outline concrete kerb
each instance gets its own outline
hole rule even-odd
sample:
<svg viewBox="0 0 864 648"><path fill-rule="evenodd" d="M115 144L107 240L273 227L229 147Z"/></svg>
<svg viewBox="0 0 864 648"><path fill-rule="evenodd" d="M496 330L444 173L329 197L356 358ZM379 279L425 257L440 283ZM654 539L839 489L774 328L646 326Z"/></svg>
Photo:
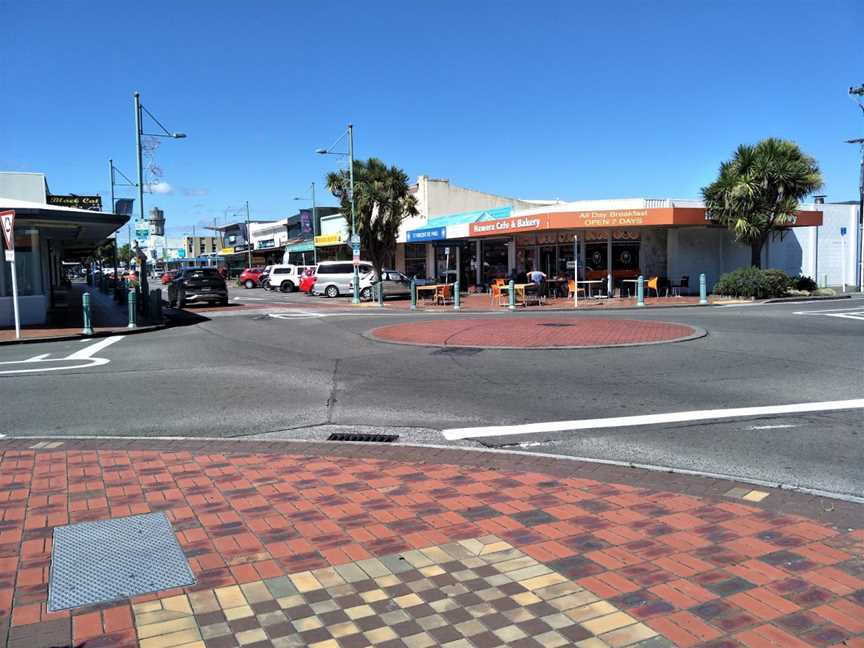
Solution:
<svg viewBox="0 0 864 648"><path fill-rule="evenodd" d="M702 338L708 336L708 330L689 324L685 324L694 331L691 335L666 340L662 340L602 345L535 346L530 347L520 346L488 346L449 344L440 344L389 340L376 337L374 333L380 326L362 333L363 337L375 342L396 345L445 349L473 349L493 351L499 350L516 351L539 351L613 349L659 345L686 342ZM673 322L658 322L666 324L680 324Z"/></svg>
<svg viewBox="0 0 864 648"><path fill-rule="evenodd" d="M171 325L166 322L161 324L145 325L138 326L134 329L130 329L125 327L96 331L91 335L84 335L80 333L75 334L6 340L0 340L0 346L13 345L20 345L51 342L83 340L81 339L101 338L116 335L131 335L143 333L147 333L169 328Z"/></svg>
<svg viewBox="0 0 864 648"><path fill-rule="evenodd" d="M768 299L761 302L767 304L789 303L818 301L830 301L847 299L851 299L852 294L841 294L843 295L823 296L800 296L776 298Z"/></svg>

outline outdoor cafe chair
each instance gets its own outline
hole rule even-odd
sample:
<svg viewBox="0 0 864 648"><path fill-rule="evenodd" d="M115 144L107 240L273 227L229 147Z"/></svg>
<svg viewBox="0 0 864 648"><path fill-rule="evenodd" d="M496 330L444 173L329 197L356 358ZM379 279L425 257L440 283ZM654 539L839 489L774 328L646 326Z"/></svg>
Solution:
<svg viewBox="0 0 864 648"><path fill-rule="evenodd" d="M668 285L666 293L668 297L670 288L671 288L672 294L674 296L680 297L680 289L689 289L689 275L682 275L680 282L677 284L673 282Z"/></svg>

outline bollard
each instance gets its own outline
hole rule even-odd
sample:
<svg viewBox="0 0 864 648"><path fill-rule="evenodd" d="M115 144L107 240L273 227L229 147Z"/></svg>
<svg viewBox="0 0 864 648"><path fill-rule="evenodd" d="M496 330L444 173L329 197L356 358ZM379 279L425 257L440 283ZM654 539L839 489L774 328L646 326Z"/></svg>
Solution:
<svg viewBox="0 0 864 648"><path fill-rule="evenodd" d="M641 275L639 275L637 281L637 300L636 307L645 307L644 298L644 277Z"/></svg>
<svg viewBox="0 0 864 648"><path fill-rule="evenodd" d="M708 303L707 298L706 277L704 273L701 273L699 277L699 289L700 293L699 304L704 305Z"/></svg>
<svg viewBox="0 0 864 648"><path fill-rule="evenodd" d="M417 306L416 280L416 279L412 277L410 287L411 285L411 305L410 310L416 310Z"/></svg>
<svg viewBox="0 0 864 648"><path fill-rule="evenodd" d="M461 310L460 284L458 280L454 284L454 310L458 311Z"/></svg>
<svg viewBox="0 0 864 648"><path fill-rule="evenodd" d="M827 288L828 286L828 274L824 274L823 277L823 288Z"/></svg>
<svg viewBox="0 0 864 648"><path fill-rule="evenodd" d="M162 315L161 306L162 308L161 290L155 289L150 291L150 321L153 323L162 324Z"/></svg>
<svg viewBox="0 0 864 648"><path fill-rule="evenodd" d="M378 282L376 286L377 294L377 304L379 308L384 308L384 290L383 279Z"/></svg>
<svg viewBox="0 0 864 648"><path fill-rule="evenodd" d="M89 292L85 292L82 297L83 317L83 327L82 334L88 336L93 335L92 321L91 316L91 311L90 296Z"/></svg>
<svg viewBox="0 0 864 648"><path fill-rule="evenodd" d="M137 307L136 309L137 295L136 290L133 288L129 290L128 297L128 317L129 319L127 328L133 329L137 327Z"/></svg>
<svg viewBox="0 0 864 648"><path fill-rule="evenodd" d="M515 296L515 282L511 279L509 283L508 309L512 311L516 309Z"/></svg>

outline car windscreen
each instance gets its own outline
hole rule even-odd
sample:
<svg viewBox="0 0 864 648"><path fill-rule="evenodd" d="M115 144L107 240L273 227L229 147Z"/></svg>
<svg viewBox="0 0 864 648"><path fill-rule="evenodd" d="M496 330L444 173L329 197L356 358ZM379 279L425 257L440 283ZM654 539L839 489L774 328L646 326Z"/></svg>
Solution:
<svg viewBox="0 0 864 648"><path fill-rule="evenodd" d="M221 279L221 276L216 269L206 268L190 270L185 271L184 279Z"/></svg>

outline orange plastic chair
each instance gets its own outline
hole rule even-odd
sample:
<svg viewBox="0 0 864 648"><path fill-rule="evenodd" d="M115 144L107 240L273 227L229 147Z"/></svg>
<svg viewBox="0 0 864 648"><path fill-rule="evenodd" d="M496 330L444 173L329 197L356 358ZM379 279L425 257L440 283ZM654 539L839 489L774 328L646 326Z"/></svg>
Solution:
<svg viewBox="0 0 864 648"><path fill-rule="evenodd" d="M659 278L656 276L649 278L646 285L647 289L648 297L652 288L655 292L655 296L659 298L659 293L658 286Z"/></svg>
<svg viewBox="0 0 864 648"><path fill-rule="evenodd" d="M452 284L444 284L439 288L437 296L437 301L443 305L447 303L452 300Z"/></svg>
<svg viewBox="0 0 864 648"><path fill-rule="evenodd" d="M568 290L570 295L573 295L575 291L577 291L584 295L587 293L584 287L579 287L577 288L575 280L568 280Z"/></svg>

